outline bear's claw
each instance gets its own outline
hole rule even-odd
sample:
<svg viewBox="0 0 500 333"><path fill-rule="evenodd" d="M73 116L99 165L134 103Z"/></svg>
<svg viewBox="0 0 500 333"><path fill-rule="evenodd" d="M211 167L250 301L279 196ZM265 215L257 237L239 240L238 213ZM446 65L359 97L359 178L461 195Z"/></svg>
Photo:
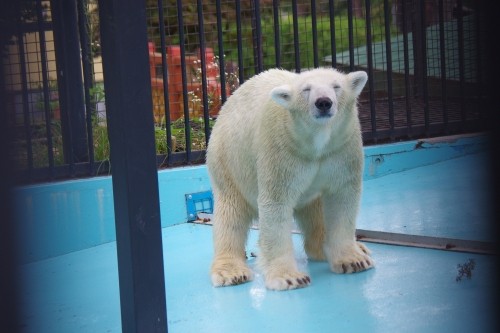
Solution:
<svg viewBox="0 0 500 333"><path fill-rule="evenodd" d="M303 273L297 272L292 273L286 273L281 276L272 276L266 278L266 288L273 290L287 290L301 288L308 286L312 282L309 276Z"/></svg>
<svg viewBox="0 0 500 333"><path fill-rule="evenodd" d="M349 246L338 252L339 255L331 261L331 270L336 273L346 274L347 273L354 273L363 271L374 267L374 261L369 257L370 251L362 244L358 242L354 242L354 246Z"/></svg>
<svg viewBox="0 0 500 333"><path fill-rule="evenodd" d="M212 284L216 287L242 284L253 280L253 272L244 264L237 264L235 263L231 264L226 262L222 267L213 266L211 276L212 280Z"/></svg>

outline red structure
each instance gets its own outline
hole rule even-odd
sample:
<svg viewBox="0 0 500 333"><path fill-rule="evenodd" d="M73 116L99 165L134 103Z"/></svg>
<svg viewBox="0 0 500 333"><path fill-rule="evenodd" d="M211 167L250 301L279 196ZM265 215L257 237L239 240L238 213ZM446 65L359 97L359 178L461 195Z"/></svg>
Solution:
<svg viewBox="0 0 500 333"><path fill-rule="evenodd" d="M203 116L203 103L201 75L201 63L199 55L186 55L187 90L188 94L184 97L182 89L182 75L180 46L168 46L166 49L168 80L168 99L171 121L174 121L184 116L184 98L188 98L189 114L190 118ZM156 123L162 123L165 115L164 89L164 85L161 68L162 64L162 58L161 53L155 51L154 43L149 42L149 54L154 118ZM210 116L216 116L221 106L221 87L219 77L220 73L214 55L213 49L206 47L205 54L206 62L207 90L209 105L209 112ZM230 89L226 89L228 96Z"/></svg>

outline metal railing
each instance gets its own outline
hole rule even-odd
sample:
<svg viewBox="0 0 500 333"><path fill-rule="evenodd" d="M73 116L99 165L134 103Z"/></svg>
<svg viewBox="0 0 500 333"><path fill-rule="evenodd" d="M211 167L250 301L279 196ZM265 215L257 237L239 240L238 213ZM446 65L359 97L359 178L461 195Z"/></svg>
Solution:
<svg viewBox="0 0 500 333"><path fill-rule="evenodd" d="M150 44L150 70L157 148L158 168L204 162L205 150L218 109L238 86L253 75L272 67L280 67L297 72L318 66L331 66L344 71L365 70L369 76L369 81L359 100L359 115L366 144L488 130L488 108L484 106L487 71L485 67L485 28L482 3L457 0L422 1L413 0L219 1L184 1L148 0L148 28ZM100 42L96 1L86 0L64 1L38 1L30 8L31 14L13 37L13 43L2 60L7 76L5 87L9 101L7 106L12 132L11 149L21 183L97 175L110 172L105 109L105 94L100 63Z"/></svg>

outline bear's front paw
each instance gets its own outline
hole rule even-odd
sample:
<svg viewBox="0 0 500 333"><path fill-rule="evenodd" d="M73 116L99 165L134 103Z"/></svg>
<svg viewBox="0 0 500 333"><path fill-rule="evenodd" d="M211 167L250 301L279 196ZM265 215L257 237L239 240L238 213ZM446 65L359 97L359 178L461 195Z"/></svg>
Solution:
<svg viewBox="0 0 500 333"><path fill-rule="evenodd" d="M366 246L358 242L354 242L341 248L333 251L330 262L330 267L333 272L342 274L347 273L351 273L360 272L374 267L374 262L369 255L370 252Z"/></svg>
<svg viewBox="0 0 500 333"><path fill-rule="evenodd" d="M265 279L267 288L273 290L287 290L301 288L308 286L311 282L310 277L306 274L301 272L295 271L290 271L288 272L283 272L280 274L268 274Z"/></svg>
<svg viewBox="0 0 500 333"><path fill-rule="evenodd" d="M249 267L245 263L238 260L232 259L227 259L225 260L218 260L214 263L212 267L211 274L212 283L215 287L235 285L245 283L253 280L253 273Z"/></svg>

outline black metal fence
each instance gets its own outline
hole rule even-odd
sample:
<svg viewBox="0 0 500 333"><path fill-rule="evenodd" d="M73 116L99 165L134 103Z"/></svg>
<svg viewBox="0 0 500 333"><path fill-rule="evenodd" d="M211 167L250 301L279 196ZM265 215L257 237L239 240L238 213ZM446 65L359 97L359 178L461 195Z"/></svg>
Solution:
<svg viewBox="0 0 500 333"><path fill-rule="evenodd" d="M366 144L487 130L489 115L485 105L486 59L486 36L482 2L459 0L394 0L220 1L147 0L150 67L143 70L150 71L158 167L170 167L185 164L202 163L211 128L222 103L249 77L269 68L280 67L298 72L312 67L331 66L345 71L364 70L369 74L369 81L359 100L360 119ZM21 183L97 175L110 172L105 102L100 56L100 43L97 1L89 0L26 1L24 20L12 37L12 42L1 62L6 74L7 110L12 135L10 145Z"/></svg>

